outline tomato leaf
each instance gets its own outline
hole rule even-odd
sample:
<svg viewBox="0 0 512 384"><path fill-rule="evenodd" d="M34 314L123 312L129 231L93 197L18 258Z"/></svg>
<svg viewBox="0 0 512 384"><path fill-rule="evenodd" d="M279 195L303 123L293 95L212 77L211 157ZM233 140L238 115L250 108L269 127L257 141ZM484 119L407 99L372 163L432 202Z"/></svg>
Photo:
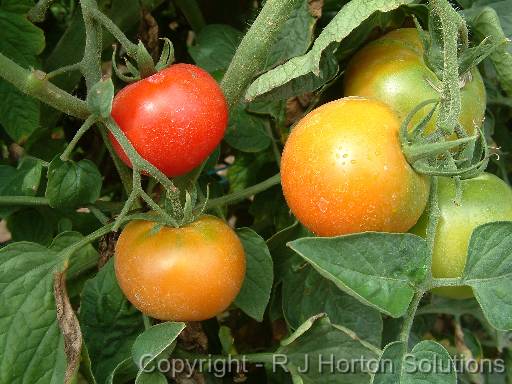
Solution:
<svg viewBox="0 0 512 384"><path fill-rule="evenodd" d="M212 24L204 27L198 35L196 40L195 45L189 47L189 52L196 64L210 73L221 70L226 70L229 65L239 43L243 36L241 32L234 28L228 25L216 24Z"/></svg>
<svg viewBox="0 0 512 384"><path fill-rule="evenodd" d="M310 12L309 0L302 0L296 6L287 20L282 27L276 40L271 46L266 67L269 68L281 63L293 57L304 54L310 46L314 36L314 28L317 20Z"/></svg>
<svg viewBox="0 0 512 384"><path fill-rule="evenodd" d="M13 213L7 219L7 224L8 228L11 233L13 242L28 241L44 245L48 245L52 240L54 233L54 228L48 222L48 221L38 209L32 208L23 209Z"/></svg>
<svg viewBox="0 0 512 384"><path fill-rule="evenodd" d="M480 304L485 315L491 325L500 330L512 330L512 300L510 293L512 286L512 245L512 222L494 222L479 226L474 231L471 237L468 249L468 257L463 275L462 284L472 286L476 298Z"/></svg>
<svg viewBox="0 0 512 384"><path fill-rule="evenodd" d="M125 298L116 280L113 265L113 260L110 260L93 279L88 280L83 288L79 319L81 324L84 340L90 354L92 370L98 383L104 383L109 376L113 375L119 364L130 358L130 362L123 365L124 369L118 368L124 372L136 374L136 369L131 371L130 366L135 366L131 360L131 349L136 337L144 330L142 315Z"/></svg>
<svg viewBox="0 0 512 384"><path fill-rule="evenodd" d="M137 337L132 347L132 358L134 362L140 369L136 379L136 383L147 382L142 377L146 368L150 367L155 360L168 358L172 352L176 344L176 340L178 336L185 328L186 324L181 322L166 322L152 326Z"/></svg>
<svg viewBox="0 0 512 384"><path fill-rule="evenodd" d="M422 383L453 384L457 384L457 376L453 362L447 350L441 344L429 340L417 343L409 354L406 343L397 341L387 345L381 357L381 362L378 367L386 367L386 369L380 369L372 380L372 384L405 384Z"/></svg>
<svg viewBox="0 0 512 384"><path fill-rule="evenodd" d="M464 12L468 19L469 24L474 35L481 40L490 36L493 42L497 42L501 41L505 42L507 38L502 28L500 21L500 17L496 10L490 7L475 7ZM489 56L494 66L501 86L508 95L512 97L512 52L510 48L510 43L501 45ZM512 6L506 2L502 2L505 8L499 15L508 15L512 10ZM508 28L509 34L512 34L512 23L509 23Z"/></svg>
<svg viewBox="0 0 512 384"><path fill-rule="evenodd" d="M63 340L57 322L53 285L54 272L63 270L63 259L59 257L59 252L72 242L72 238L78 240L82 238L79 234L69 233L55 239L49 248L34 243L22 242L10 244L0 250L0 322L0 382L16 384L21 383L63 383L66 366ZM91 246L87 246L75 254L71 260L72 266L76 258L85 259L92 256L97 258L97 254Z"/></svg>
<svg viewBox="0 0 512 384"><path fill-rule="evenodd" d="M423 281L427 275L427 258L428 252L426 242L418 236L407 234L396 234L368 232L359 234L328 238L304 238L293 241L288 245L309 263L323 276L334 283L338 287L362 302L375 308L386 314L396 317L404 315L410 303L415 291L415 286Z"/></svg>
<svg viewBox="0 0 512 384"><path fill-rule="evenodd" d="M255 232L248 228L237 229L237 233L244 247L246 258L246 276L241 290L235 300L235 304L248 315L256 320L261 322L266 308L270 298L273 280L273 266L272 259L264 240Z"/></svg>
<svg viewBox="0 0 512 384"><path fill-rule="evenodd" d="M53 294L53 271L57 268L59 261L56 257L56 253L39 244L22 242L12 244L0 249L0 279L2 283L0 287L0 327L2 331L0 335L0 382L9 383L63 382L66 363L63 345L63 338L58 327L56 316L55 301Z"/></svg>
<svg viewBox="0 0 512 384"><path fill-rule="evenodd" d="M57 208L73 208L80 205L93 203L99 198L102 184L102 177L95 164L88 160L80 160L79 162L69 161L64 162L57 156L50 164L48 172L48 182L45 195L49 200L50 206Z"/></svg>
<svg viewBox="0 0 512 384"><path fill-rule="evenodd" d="M353 0L345 5L324 29L315 41L311 50L305 55L296 57L266 73L262 75L253 82L247 91L246 98L251 100L272 90L286 84L295 79L297 79L312 73L318 77L321 72L323 52L331 52L336 43L341 42L353 30L374 13L378 11L387 12L397 8L401 5L411 3L411 0Z"/></svg>
<svg viewBox="0 0 512 384"><path fill-rule="evenodd" d="M293 375L299 377L304 384L321 383L340 383L340 376L343 377L342 382L353 384L366 384L370 382L370 375L366 372L362 372L356 365L354 370L342 374L336 370L336 362L344 361L348 362L353 361L355 355L357 359L368 360L378 358L379 349L370 344L361 340L351 331L343 327L332 324L324 314L310 318L303 324L288 338L282 341L276 353L285 356L275 358L276 364L284 364ZM330 361L333 365L331 371Z"/></svg>
<svg viewBox="0 0 512 384"><path fill-rule="evenodd" d="M5 165L0 165L0 196L34 196L38 190L41 178L42 170L42 165L40 161L30 158L25 158L20 163L17 168ZM6 206L4 207L0 207L0 217L5 217L17 209L15 206Z"/></svg>
<svg viewBox="0 0 512 384"><path fill-rule="evenodd" d="M326 313L332 323L343 326L352 330L361 338L375 345L380 345L383 326L381 315L378 311L365 305L337 288L334 283L324 278L310 266L308 265L295 272L289 271L283 280L283 311L288 324L294 329L311 317L320 313Z"/></svg>
<svg viewBox="0 0 512 384"><path fill-rule="evenodd" d="M246 112L244 105L240 104L232 110L226 134L224 138L229 145L234 148L244 152L259 152L268 148L272 140L267 131L269 127L269 121L266 119L256 115Z"/></svg>
<svg viewBox="0 0 512 384"><path fill-rule="evenodd" d="M2 2L0 6L0 23L2 30L2 36L0 40L0 52L14 61L25 69L38 66L37 55L43 51L45 44L43 31L28 21L25 15L26 7L12 7L13 3L9 4ZM38 100L24 94L6 81L0 79L0 96L2 101L0 105L0 123L11 138L18 142L23 141L31 135L39 126L39 117L40 109Z"/></svg>

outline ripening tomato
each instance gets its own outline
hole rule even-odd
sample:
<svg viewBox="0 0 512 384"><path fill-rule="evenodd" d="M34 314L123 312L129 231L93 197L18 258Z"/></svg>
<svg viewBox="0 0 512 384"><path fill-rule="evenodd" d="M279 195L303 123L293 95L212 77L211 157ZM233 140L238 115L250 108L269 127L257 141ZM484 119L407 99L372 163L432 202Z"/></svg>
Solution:
<svg viewBox="0 0 512 384"><path fill-rule="evenodd" d="M220 142L227 126L228 112L226 100L218 84L207 72L196 66L188 64L176 64L124 88L115 96L112 108L112 116L139 154L169 177L185 174L201 164L211 153ZM117 153L124 162L130 166L130 161L116 140L110 135L111 140Z"/></svg>
<svg viewBox="0 0 512 384"><path fill-rule="evenodd" d="M462 191L462 198L458 205L455 201L456 195L455 181L450 178L440 177L437 194L440 216L436 231L432 264L432 273L434 278L456 278L461 276L465 267L469 242L472 232L477 226L494 221L512 221L512 189L503 181L494 175L485 173L475 178L461 181ZM441 287L432 291L445 297L462 299L472 297L473 293L471 287ZM425 212L411 232L425 237L428 223L428 212Z"/></svg>
<svg viewBox="0 0 512 384"><path fill-rule="evenodd" d="M418 174L410 167L402 153L398 135L399 123L395 113L386 105L379 101L356 97L333 101L314 110L304 117L293 129L287 141L283 152L281 170L283 192L289 207L300 222L314 233L321 236L332 236L367 231L405 232L415 224L426 206L429 190L429 178Z"/></svg>
<svg viewBox="0 0 512 384"><path fill-rule="evenodd" d="M184 321L201 321L212 317L225 310L235 298L243 283L246 267L244 250L240 240L232 229L220 219L210 216L204 216L189 225L179 228L164 227L157 231L154 230L156 223L148 221L132 221L123 230L116 245L115 254L115 272L121 289L131 303L145 314L161 320Z"/></svg>
<svg viewBox="0 0 512 384"><path fill-rule="evenodd" d="M345 85L345 96L353 95L379 99L392 107L398 115L401 121L420 103L429 99L439 99L440 95L433 87L441 89L441 82L434 73L426 65L423 58L423 47L416 28L406 28L392 31L362 48L351 60L344 75ZM486 105L486 94L483 80L477 69L473 68L471 72L472 79L466 83L461 90L462 108L459 120L466 133L473 134L475 127L482 126ZM419 122L433 106L429 105L422 109L413 119L413 123ZM429 133L434 130L437 119L437 111L425 129Z"/></svg>

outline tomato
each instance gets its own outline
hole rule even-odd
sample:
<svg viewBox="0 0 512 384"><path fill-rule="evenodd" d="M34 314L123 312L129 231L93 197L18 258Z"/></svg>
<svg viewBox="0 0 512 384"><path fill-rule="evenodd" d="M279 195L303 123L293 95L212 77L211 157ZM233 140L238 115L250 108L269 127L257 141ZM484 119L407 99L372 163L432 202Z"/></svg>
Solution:
<svg viewBox="0 0 512 384"><path fill-rule="evenodd" d="M232 229L220 219L210 216L205 216L182 228L164 227L154 232L155 223L148 221L134 221L129 223L122 232L116 245L115 254L115 270L118 282L125 295L134 306L147 315L161 320L184 321L198 321L210 318L225 310L235 298L243 283L246 267L244 250L240 240Z"/></svg>
<svg viewBox="0 0 512 384"><path fill-rule="evenodd" d="M226 100L219 86L207 72L196 66L188 64L176 64L124 88L115 96L112 108L112 116L139 154L169 177L185 174L201 164L211 153L222 139L227 125L228 111ZM131 166L130 161L116 140L110 135L111 140L117 153L126 164Z"/></svg>
<svg viewBox="0 0 512 384"><path fill-rule="evenodd" d="M477 226L494 221L512 221L512 189L503 181L494 175L485 173L475 178L461 181L462 185L462 198L459 204L455 204L456 191L454 179L440 177L438 188L438 201L440 212L440 216L436 231L432 264L432 273L434 278L456 278L462 275L466 262L468 245L472 232ZM442 296L452 298L469 298L473 296L472 289L468 287L443 287L432 290ZM428 223L428 212L425 212L411 232L425 237Z"/></svg>
<svg viewBox="0 0 512 384"><path fill-rule="evenodd" d="M384 102L391 106L398 115L402 122L412 109L422 102L431 99L439 99L439 94L432 86L440 88L441 84L438 78L425 64L423 58L423 48L416 29L412 28L405 28L392 31L362 48L351 60L345 73L345 96L354 95L375 98ZM462 107L459 121L467 133L472 134L476 126L480 127L483 121L486 105L486 94L484 84L481 76L476 68L471 71L472 79L461 89ZM422 109L413 119L413 123L420 120L431 110L432 104ZM437 119L437 112L427 125L426 132L430 133L434 130Z"/></svg>
<svg viewBox="0 0 512 384"><path fill-rule="evenodd" d="M429 178L418 174L409 166L402 152L398 136L399 122L394 112L381 101L352 97L334 101L315 109L298 122L286 142L282 158L281 172L283 192L290 209L303 225L316 234L322 236L332 236L367 231L405 232L415 224L426 206L429 190Z"/></svg>

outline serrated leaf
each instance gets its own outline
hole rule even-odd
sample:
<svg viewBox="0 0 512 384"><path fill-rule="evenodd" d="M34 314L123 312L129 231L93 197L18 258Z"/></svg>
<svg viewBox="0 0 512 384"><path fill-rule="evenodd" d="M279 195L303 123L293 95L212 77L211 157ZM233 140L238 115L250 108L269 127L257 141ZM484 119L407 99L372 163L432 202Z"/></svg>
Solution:
<svg viewBox="0 0 512 384"><path fill-rule="evenodd" d="M338 287L362 302L375 308L386 314L396 317L404 315L410 303L415 291L415 286L423 282L427 275L427 259L428 252L426 242L418 236L407 234L395 234L367 232L359 234L329 238L305 238L292 241L289 246L315 268L320 274L334 283Z"/></svg>
<svg viewBox="0 0 512 384"><path fill-rule="evenodd" d="M125 298L116 280L112 258L94 278L87 281L83 289L79 320L81 325L85 343L88 349L91 360L92 370L98 383L104 383L109 377L113 375L113 371L118 369L125 372L133 372L130 367L134 364L131 361L131 348L136 338L144 329L142 315ZM121 363L129 358L130 363ZM118 368L120 364L126 369Z"/></svg>
<svg viewBox="0 0 512 384"><path fill-rule="evenodd" d="M507 37L502 29L499 16L493 8L489 7L476 7L464 12L468 19L468 22L471 27L472 33L481 40L488 37L497 42L504 41ZM490 58L494 66L501 86L508 95L512 97L512 55L509 44L501 44L490 56ZM512 22L509 29L512 31Z"/></svg>
<svg viewBox="0 0 512 384"><path fill-rule="evenodd" d="M286 320L294 330L309 318L320 313L326 313L332 323L340 325L352 330L361 338L375 345L380 345L383 326L381 316L379 312L367 306L340 290L330 281L324 278L310 266L308 265L295 272L291 271L286 275L283 281L283 310Z"/></svg>
<svg viewBox="0 0 512 384"><path fill-rule="evenodd" d="M0 382L13 384L22 383L63 383L66 366L63 340L57 322L53 285L54 273L64 269L64 259L58 254L66 245L72 244L71 237L77 241L83 238L77 234L66 234L55 240L48 248L38 244L26 242L13 243L0 250ZM74 256L81 258L90 256L90 249L78 251ZM71 257L70 265L76 261Z"/></svg>
<svg viewBox="0 0 512 384"><path fill-rule="evenodd" d="M102 176L94 163L88 160L80 160L79 162L69 161L64 162L57 156L50 164L48 171L48 182L45 195L49 200L50 207L59 208L75 208L81 205L90 204L95 202L99 198L102 184Z"/></svg>
<svg viewBox="0 0 512 384"><path fill-rule="evenodd" d="M2 36L0 40L0 52L21 66L27 69L38 66L37 55L43 51L45 44L43 31L28 21L25 15L26 7L13 7L3 3L0 7L0 24L2 28ZM40 108L37 100L22 93L4 80L0 80L0 96L2 101L0 105L0 124L14 141L20 142L25 140L38 128Z"/></svg>
<svg viewBox="0 0 512 384"><path fill-rule="evenodd" d="M56 253L39 244L24 242L10 244L0 250L0 382L13 384L30 383L62 383L64 379L64 373L66 365L66 359L63 346L63 338L58 327L53 290L53 272L62 265Z"/></svg>
<svg viewBox="0 0 512 384"><path fill-rule="evenodd" d="M234 303L248 315L258 321L262 321L264 313L270 298L273 280L273 268L272 259L264 240L255 232L248 228L237 229L237 234L242 242L246 257L246 276L242 287Z"/></svg>
<svg viewBox="0 0 512 384"><path fill-rule="evenodd" d="M424 341L419 343L408 354L406 343L402 342L395 342L387 345L381 357L380 369L372 379L372 384L421 384L425 383L440 384L457 384L457 375L452 361L450 355L442 345L433 341Z"/></svg>
<svg viewBox="0 0 512 384"><path fill-rule="evenodd" d="M284 364L286 368L304 384L332 384L342 382L348 384L366 384L370 382L370 375L357 367L349 372L340 372L336 370L336 362L343 361L351 362L357 355L357 359L372 360L379 357L379 349L361 340L348 329L332 324L327 317L324 315L311 318L299 327L289 338L282 341L276 353L284 356L275 359L276 364ZM333 368L329 365L332 360Z"/></svg>
<svg viewBox="0 0 512 384"><path fill-rule="evenodd" d="M345 5L324 29L315 41L311 50L306 54L302 56L296 57L257 78L251 85L247 91L246 98L251 100L276 88L281 87L293 80L314 73L317 77L320 73L323 53L332 49L335 44L341 42L353 30L374 13L378 11L387 12L397 8L402 5L407 4L412 2L412 0L353 0Z"/></svg>
<svg viewBox="0 0 512 384"><path fill-rule="evenodd" d="M210 73L221 70L224 71L229 65L239 43L243 35L240 31L228 25L218 24L211 24L205 26L198 35L195 44L189 48L189 52L196 64Z"/></svg>
<svg viewBox="0 0 512 384"><path fill-rule="evenodd" d="M310 13L308 0L301 0L292 11L291 14L282 27L276 40L271 46L269 55L267 61L266 67L269 68L281 63L293 57L304 54L307 50L312 42L314 29L316 22L316 18Z"/></svg>
<svg viewBox="0 0 512 384"><path fill-rule="evenodd" d="M259 152L268 148L272 140L267 131L269 124L268 120L259 116L246 112L244 106L241 104L232 110L226 134L224 138L225 140L230 146L243 152Z"/></svg>
<svg viewBox="0 0 512 384"><path fill-rule="evenodd" d="M512 298L510 294L512 287L512 244L512 222L494 222L479 226L473 231L468 248L468 256L461 284L472 286L476 298L480 304L487 319L498 330L512 330Z"/></svg>

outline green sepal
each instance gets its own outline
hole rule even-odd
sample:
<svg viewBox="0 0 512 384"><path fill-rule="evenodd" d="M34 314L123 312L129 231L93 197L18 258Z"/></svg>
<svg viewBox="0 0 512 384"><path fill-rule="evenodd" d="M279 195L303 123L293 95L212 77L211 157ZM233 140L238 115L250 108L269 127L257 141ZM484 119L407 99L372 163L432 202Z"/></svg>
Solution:
<svg viewBox="0 0 512 384"><path fill-rule="evenodd" d="M92 114L106 118L110 116L112 108L112 103L114 95L114 86L112 81L110 77L105 79L101 79L100 81L93 85L90 91L87 95L87 103L90 110Z"/></svg>

